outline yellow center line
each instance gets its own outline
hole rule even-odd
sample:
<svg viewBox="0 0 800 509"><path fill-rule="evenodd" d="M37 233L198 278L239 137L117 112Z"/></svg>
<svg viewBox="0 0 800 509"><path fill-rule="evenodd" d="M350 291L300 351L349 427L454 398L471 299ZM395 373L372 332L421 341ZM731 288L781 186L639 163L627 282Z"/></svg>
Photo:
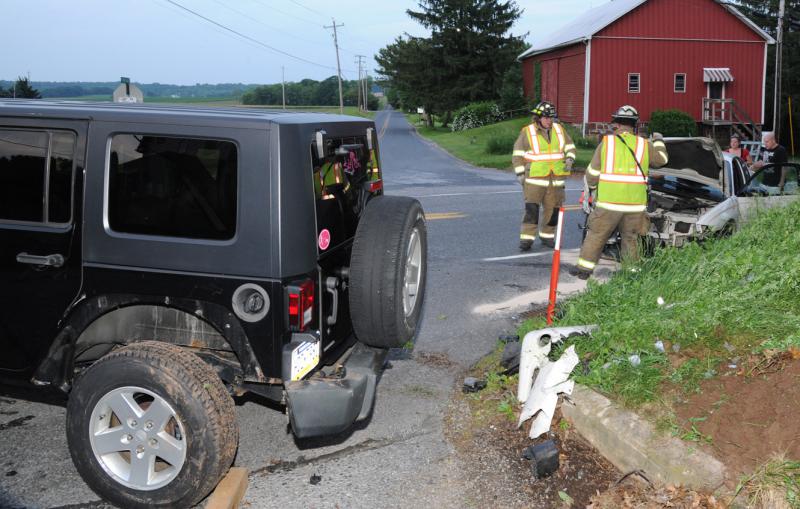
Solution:
<svg viewBox="0 0 800 509"><path fill-rule="evenodd" d="M455 219L462 218L466 217L466 215L462 213L458 212L446 212L442 213L426 213L425 216L427 220Z"/></svg>
<svg viewBox="0 0 800 509"><path fill-rule="evenodd" d="M386 119L383 124L378 135L379 141L383 136L388 126L389 121L391 117L391 113L387 113L386 115Z"/></svg>

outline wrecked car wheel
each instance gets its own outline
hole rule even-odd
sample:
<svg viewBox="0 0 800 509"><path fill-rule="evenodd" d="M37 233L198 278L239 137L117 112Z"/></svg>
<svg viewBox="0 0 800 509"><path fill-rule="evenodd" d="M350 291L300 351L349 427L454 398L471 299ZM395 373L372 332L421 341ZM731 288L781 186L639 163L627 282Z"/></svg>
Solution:
<svg viewBox="0 0 800 509"><path fill-rule="evenodd" d="M67 439L73 462L86 483L103 498L122 507L187 507L195 505L213 489L232 462L238 441L234 405L223 384L212 368L191 353L174 346L153 342L142 342L112 352L95 363L78 379L71 393L67 409Z"/></svg>
<svg viewBox="0 0 800 509"><path fill-rule="evenodd" d="M385 348L400 347L414 338L419 324L426 282L427 254L427 241L425 220L422 208L417 200L405 197L381 196L370 201L358 225L352 251L350 273L350 308L355 334L361 342L370 346Z"/></svg>

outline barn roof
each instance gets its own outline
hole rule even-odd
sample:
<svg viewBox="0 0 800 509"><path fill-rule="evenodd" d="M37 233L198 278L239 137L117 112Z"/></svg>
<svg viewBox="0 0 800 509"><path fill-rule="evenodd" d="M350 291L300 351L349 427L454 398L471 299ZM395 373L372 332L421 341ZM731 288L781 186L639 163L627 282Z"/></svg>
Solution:
<svg viewBox="0 0 800 509"><path fill-rule="evenodd" d="M611 0L611 1L587 11L569 23L537 42L519 56L518 60L565 46L589 40L593 36L647 1L648 0ZM721 0L713 0L739 19L766 41L771 44L775 42L773 38L765 32L733 6Z"/></svg>

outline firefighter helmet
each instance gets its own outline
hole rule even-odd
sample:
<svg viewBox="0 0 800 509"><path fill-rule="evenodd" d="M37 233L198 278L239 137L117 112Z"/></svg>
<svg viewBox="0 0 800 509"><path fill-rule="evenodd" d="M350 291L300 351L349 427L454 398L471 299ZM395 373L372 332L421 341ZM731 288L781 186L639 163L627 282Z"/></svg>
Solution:
<svg viewBox="0 0 800 509"><path fill-rule="evenodd" d="M540 102L533 108L532 113L537 116L541 118L553 118L557 116L556 108L553 104L545 101Z"/></svg>
<svg viewBox="0 0 800 509"><path fill-rule="evenodd" d="M620 120L624 122L621 123L631 124L635 125L639 119L639 114L637 110L632 106L628 105L624 105L619 108L612 116L612 120L616 121Z"/></svg>

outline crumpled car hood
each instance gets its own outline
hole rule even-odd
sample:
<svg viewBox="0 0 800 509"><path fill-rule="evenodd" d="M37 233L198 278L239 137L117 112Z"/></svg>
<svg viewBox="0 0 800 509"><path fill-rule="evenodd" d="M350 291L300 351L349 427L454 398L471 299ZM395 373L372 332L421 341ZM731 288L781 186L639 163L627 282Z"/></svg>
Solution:
<svg viewBox="0 0 800 509"><path fill-rule="evenodd" d="M651 175L669 175L698 182L707 185L719 185L719 174L723 167L723 161L722 152L717 143L709 138L696 137L692 138L666 138L664 141L668 150L669 162L664 168L651 168Z"/></svg>

